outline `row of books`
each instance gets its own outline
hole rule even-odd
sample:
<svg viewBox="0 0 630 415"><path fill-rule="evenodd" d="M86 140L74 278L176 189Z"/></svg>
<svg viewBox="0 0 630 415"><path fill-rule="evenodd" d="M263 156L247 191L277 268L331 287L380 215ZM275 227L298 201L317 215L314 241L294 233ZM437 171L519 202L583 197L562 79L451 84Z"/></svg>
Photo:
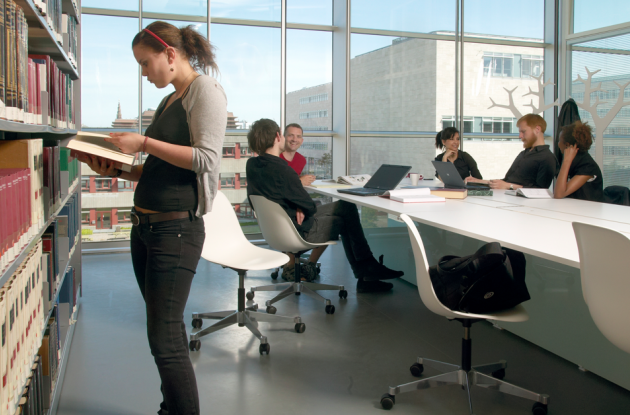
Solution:
<svg viewBox="0 0 630 415"><path fill-rule="evenodd" d="M3 381L0 390L0 415L15 413L21 398L21 392L31 371L32 365L41 345L42 333L46 323L43 307L42 294L44 280L42 270L42 243L40 242L30 251L28 256L0 290L0 319L3 323L2 344L0 355L0 369Z"/></svg>
<svg viewBox="0 0 630 415"><path fill-rule="evenodd" d="M44 147L42 139L0 141L0 210L6 214L0 215L0 272L4 270L22 251L36 233L40 231L52 213L61 208L61 203L80 179L79 162L70 155L71 150L57 146ZM74 221L79 222L80 211L78 205L78 196L74 196L70 204L63 208L66 216L72 216L72 232L79 232L78 225L74 226Z"/></svg>
<svg viewBox="0 0 630 415"><path fill-rule="evenodd" d="M20 399L19 406L15 414L18 415L43 415L46 410L44 396L44 381L42 360L41 356L37 355L31 368L31 374L27 379L23 394Z"/></svg>
<svg viewBox="0 0 630 415"><path fill-rule="evenodd" d="M64 49L65 48L69 59L75 68L77 67L78 51L78 32L77 21L72 15L64 14L62 16L62 35L68 35L63 38Z"/></svg>
<svg viewBox="0 0 630 415"><path fill-rule="evenodd" d="M57 42L62 43L62 35L61 35L63 26L62 23L62 0L33 0L34 5L45 19L48 25L56 37Z"/></svg>
<svg viewBox="0 0 630 415"><path fill-rule="evenodd" d="M68 74L63 73L51 57L47 55L28 54L28 26L23 9L12 0L0 0L0 59L2 63L0 71L0 118L22 123L44 125L62 128L75 128L76 111L74 107L74 83ZM76 20L71 17L66 20L69 48L76 58L77 33Z"/></svg>

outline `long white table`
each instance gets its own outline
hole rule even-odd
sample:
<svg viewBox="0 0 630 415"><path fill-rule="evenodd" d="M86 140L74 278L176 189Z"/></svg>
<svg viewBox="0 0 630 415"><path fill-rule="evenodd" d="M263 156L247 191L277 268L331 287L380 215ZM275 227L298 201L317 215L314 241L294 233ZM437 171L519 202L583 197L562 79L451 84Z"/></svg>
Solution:
<svg viewBox="0 0 630 415"><path fill-rule="evenodd" d="M577 221L610 228L630 236L630 207L568 199L529 199L508 195L499 189L490 197L468 197L462 200L447 200L443 203L418 204L406 204L379 197L364 197L338 193L336 188L309 188L314 192L390 214L394 220L388 220L389 229L365 230L371 245L379 245L378 249L391 251L384 257L396 259L389 266L405 269L405 279L415 283L413 263L400 253L408 252L409 239L395 218L404 212L418 224L425 246L431 245L435 255L429 258L429 262L440 256L451 254L460 255L470 254L483 242L497 241L506 247L518 250L527 255L527 283L532 299L524 304L530 315L528 323L500 324L516 334L625 388L630 390L630 379L624 369L630 366L630 356L612 345L594 325L582 296L577 245L571 223ZM442 184L431 180L420 185L434 186ZM457 245L451 241L458 238L464 242ZM374 237L387 240L380 243Z"/></svg>

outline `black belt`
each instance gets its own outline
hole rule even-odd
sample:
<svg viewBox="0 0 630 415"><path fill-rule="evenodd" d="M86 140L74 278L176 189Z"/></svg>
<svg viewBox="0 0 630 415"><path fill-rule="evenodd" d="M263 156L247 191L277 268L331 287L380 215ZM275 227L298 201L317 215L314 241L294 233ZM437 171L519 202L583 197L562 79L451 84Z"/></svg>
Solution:
<svg viewBox="0 0 630 415"><path fill-rule="evenodd" d="M133 225L136 226L142 224L147 224L161 222L178 219L191 218L191 211L180 211L178 212L171 212L151 214L145 214L139 215L135 213L131 212L131 220Z"/></svg>

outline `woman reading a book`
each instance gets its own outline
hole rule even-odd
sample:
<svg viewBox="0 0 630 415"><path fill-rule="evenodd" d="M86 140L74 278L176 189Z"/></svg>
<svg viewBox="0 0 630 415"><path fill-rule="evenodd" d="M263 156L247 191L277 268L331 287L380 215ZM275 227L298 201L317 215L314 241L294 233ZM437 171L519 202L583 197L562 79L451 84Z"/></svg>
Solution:
<svg viewBox="0 0 630 415"><path fill-rule="evenodd" d="M586 123L576 122L562 128L559 138L559 148L563 155L563 160L554 190L554 198L559 199L566 197L599 202L604 202L603 181L600 168L588 152L592 144L592 128Z"/></svg>
<svg viewBox="0 0 630 415"><path fill-rule="evenodd" d="M211 210L219 176L219 166L227 120L226 97L222 87L213 76L201 75L207 69L217 73L212 44L190 26L180 29L170 24L158 21L153 23L134 37L132 44L133 53L148 80L160 89L172 84L176 91L163 98L144 136L132 133L112 133L108 140L127 154L142 152L149 155L144 164L133 167L130 173L118 171L112 163L83 155L80 159L100 174L138 182L134 197L134 211L132 215L131 251L134 270L139 287L146 304L149 345L161 378L163 399L158 414L174 414L187 415L200 414L198 393L194 371L188 355L188 343L183 316L191 285L201 253L205 236L203 215Z"/></svg>
<svg viewBox="0 0 630 415"><path fill-rule="evenodd" d="M462 179L465 179L471 176L477 179L482 179L482 176L477 167L477 163L468 153L459 150L460 144L460 138L459 131L453 127L448 127L437 134L435 145L437 149L444 149L445 151L436 157L434 161L450 162L454 164Z"/></svg>

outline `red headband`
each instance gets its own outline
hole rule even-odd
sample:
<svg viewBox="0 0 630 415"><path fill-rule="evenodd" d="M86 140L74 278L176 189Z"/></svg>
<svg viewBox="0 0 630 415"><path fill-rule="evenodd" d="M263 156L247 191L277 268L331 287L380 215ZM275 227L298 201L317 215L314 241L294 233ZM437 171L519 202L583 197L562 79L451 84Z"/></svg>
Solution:
<svg viewBox="0 0 630 415"><path fill-rule="evenodd" d="M167 43L154 33L148 29L145 28L144 31L152 36L156 39L163 45L167 48L170 46Z"/></svg>

